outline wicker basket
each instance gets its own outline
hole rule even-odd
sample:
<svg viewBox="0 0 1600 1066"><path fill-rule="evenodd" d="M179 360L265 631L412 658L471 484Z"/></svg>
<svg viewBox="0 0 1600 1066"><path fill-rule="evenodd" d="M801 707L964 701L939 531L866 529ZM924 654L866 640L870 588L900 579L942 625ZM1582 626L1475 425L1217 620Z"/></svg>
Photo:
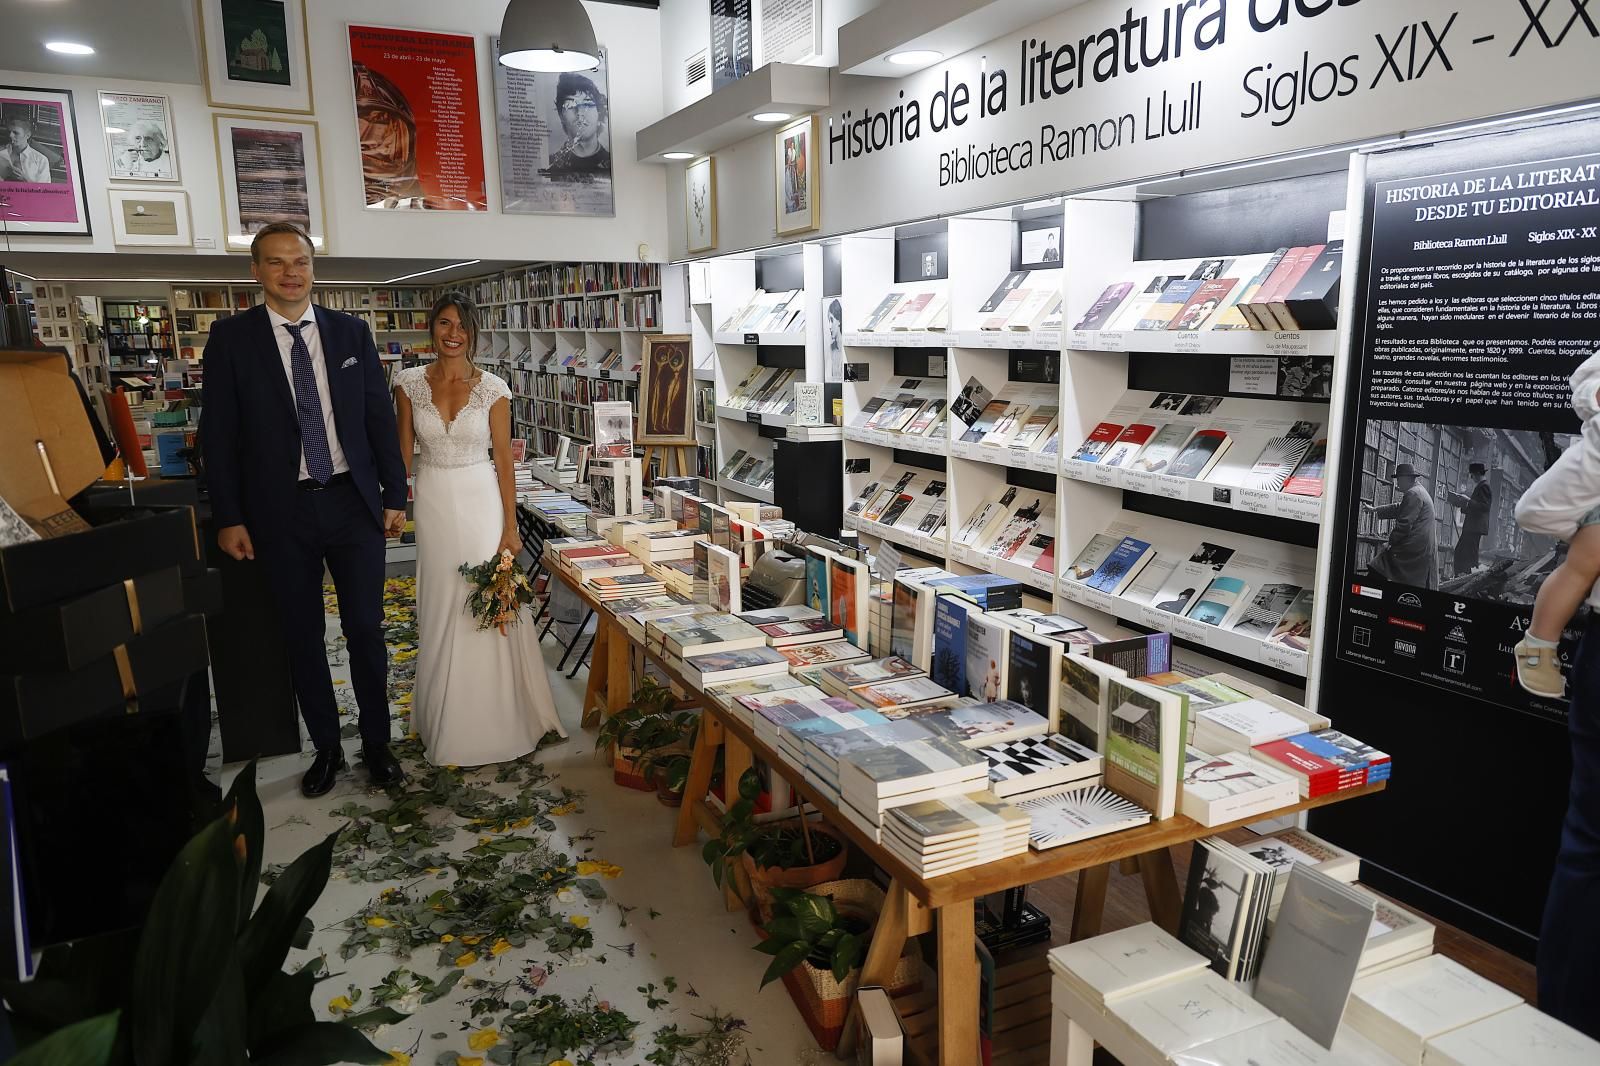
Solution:
<svg viewBox="0 0 1600 1066"><path fill-rule="evenodd" d="M614 746L612 758L613 779L615 784L632 789L651 792L656 791L656 785L636 772L636 763L640 752L636 749L619 745Z"/></svg>
<svg viewBox="0 0 1600 1066"><path fill-rule="evenodd" d="M815 1039L824 1050L831 1051L837 1046L860 979L859 967L851 972L843 983L836 981L830 970L817 968L808 961L803 962L783 976L782 981ZM868 912L875 921L883 906L884 894L875 883L864 880L841 880L815 885L808 890L813 894L831 897L838 909ZM885 986L891 994L914 990L922 981L922 962L915 953L902 955Z"/></svg>

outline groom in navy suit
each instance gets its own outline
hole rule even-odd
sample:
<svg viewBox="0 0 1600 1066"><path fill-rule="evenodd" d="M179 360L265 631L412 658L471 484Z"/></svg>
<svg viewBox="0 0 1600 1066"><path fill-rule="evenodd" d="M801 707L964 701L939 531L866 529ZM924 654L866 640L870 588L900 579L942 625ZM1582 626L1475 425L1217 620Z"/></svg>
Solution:
<svg viewBox="0 0 1600 1066"><path fill-rule="evenodd" d="M394 409L371 333L364 321L311 304L314 247L305 232L290 222L264 226L252 240L252 273L264 290L265 304L214 323L206 348L201 437L220 548L236 560L260 560L275 595L297 700L317 755L301 784L305 796L328 793L345 763L324 637L323 575L325 566L335 585L357 702L363 758L374 785L397 784L404 776L389 748L390 726L383 619L386 535L399 535L406 519L407 477L399 448Z"/></svg>

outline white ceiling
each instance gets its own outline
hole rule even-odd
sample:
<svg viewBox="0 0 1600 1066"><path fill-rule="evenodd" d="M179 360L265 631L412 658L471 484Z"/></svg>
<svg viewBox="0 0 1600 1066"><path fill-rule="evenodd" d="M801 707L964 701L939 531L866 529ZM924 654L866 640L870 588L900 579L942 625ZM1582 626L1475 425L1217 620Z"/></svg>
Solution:
<svg viewBox="0 0 1600 1066"><path fill-rule="evenodd" d="M194 23L195 6L192 0L0 0L0 70L94 76L119 79L199 84L200 75ZM87 44L96 49L96 55L86 57L61 56L46 50L43 44L52 39Z"/></svg>

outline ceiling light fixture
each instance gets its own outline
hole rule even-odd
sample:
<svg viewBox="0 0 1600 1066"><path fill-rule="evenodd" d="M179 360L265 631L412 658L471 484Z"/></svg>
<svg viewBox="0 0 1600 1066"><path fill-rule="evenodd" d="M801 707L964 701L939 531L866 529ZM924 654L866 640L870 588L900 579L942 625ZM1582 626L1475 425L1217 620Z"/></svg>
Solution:
<svg viewBox="0 0 1600 1066"><path fill-rule="evenodd" d="M439 272L461 268L477 264L482 260L475 259L429 269L388 279L384 284L392 284Z"/></svg>
<svg viewBox="0 0 1600 1066"><path fill-rule="evenodd" d="M916 66L923 65L937 61L943 58L943 53L938 51L925 49L911 49L892 53L887 56L887 61L892 64L902 66Z"/></svg>
<svg viewBox="0 0 1600 1066"><path fill-rule="evenodd" d="M45 43L47 50L60 54L74 56L87 56L95 54L95 49L90 46L73 42L54 41Z"/></svg>
<svg viewBox="0 0 1600 1066"><path fill-rule="evenodd" d="M792 113L775 111L759 112L751 116L756 121L766 123L772 123L785 121L793 117Z"/></svg>
<svg viewBox="0 0 1600 1066"><path fill-rule="evenodd" d="M499 41L501 65L516 69L553 73L573 72L594 69L600 63L600 51L590 19L579 0L509 0L503 18Z"/></svg>
<svg viewBox="0 0 1600 1066"><path fill-rule="evenodd" d="M689 160L695 158L697 153L685 151L672 151L662 153L662 158L675 161L682 160Z"/></svg>

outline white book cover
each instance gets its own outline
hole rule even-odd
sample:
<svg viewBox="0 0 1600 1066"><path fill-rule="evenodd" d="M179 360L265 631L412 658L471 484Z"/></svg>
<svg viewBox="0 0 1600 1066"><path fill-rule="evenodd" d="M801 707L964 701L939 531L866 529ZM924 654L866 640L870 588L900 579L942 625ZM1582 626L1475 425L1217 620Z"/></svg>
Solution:
<svg viewBox="0 0 1600 1066"><path fill-rule="evenodd" d="M1012 330L1030 330L1038 327L1038 323L1048 315L1059 297L1059 290L1052 288L1036 287L1028 290L1028 295L1017 307L1007 320L1006 327Z"/></svg>
<svg viewBox="0 0 1600 1066"><path fill-rule="evenodd" d="M1092 577L1107 557L1116 549L1123 539L1120 535L1101 533L1095 535L1080 553L1069 563L1060 576L1064 580L1070 580L1082 583Z"/></svg>
<svg viewBox="0 0 1600 1066"><path fill-rule="evenodd" d="M1282 808L1298 801L1298 784L1292 777L1274 770L1236 751L1212 755L1190 746L1187 750L1179 812L1205 826L1219 825Z"/></svg>
<svg viewBox="0 0 1600 1066"><path fill-rule="evenodd" d="M1394 1060L1377 1062L1340 1051L1330 1051L1279 1017L1265 1024L1241 1031L1181 1052L1171 1059L1173 1066L1392 1066Z"/></svg>
<svg viewBox="0 0 1600 1066"><path fill-rule="evenodd" d="M1108 1003L1143 991L1156 985L1199 974L1207 968L1207 960L1152 922L1145 923L1057 947L1049 951L1049 963L1053 971L1093 994L1089 998Z"/></svg>
<svg viewBox="0 0 1600 1066"><path fill-rule="evenodd" d="M1104 787L1075 785L1059 791L1054 790L1017 800L1016 805L1031 816L1030 846L1037 850L1045 850L1148 823L1151 817L1149 811Z"/></svg>
<svg viewBox="0 0 1600 1066"><path fill-rule="evenodd" d="M985 318L979 328L986 331L1005 330L1010 319L1029 297L1031 290L1020 286L1007 293L995 310L993 314Z"/></svg>
<svg viewBox="0 0 1600 1066"><path fill-rule="evenodd" d="M1194 426L1183 423L1170 423L1161 427L1140 451L1137 457L1125 465L1128 470L1149 473L1164 473L1183 449L1194 430Z"/></svg>
<svg viewBox="0 0 1600 1066"><path fill-rule="evenodd" d="M1600 1061L1600 1042L1526 1004L1522 1004L1431 1040L1423 1054L1423 1066L1593 1066Z"/></svg>
<svg viewBox="0 0 1600 1066"><path fill-rule="evenodd" d="M1229 751L1247 750L1257 745L1295 735L1307 731L1304 718L1287 713L1262 701L1253 700L1224 704L1201 710L1195 714L1195 743L1204 750ZM1215 749L1208 748L1203 741L1216 741L1226 745Z"/></svg>
<svg viewBox="0 0 1600 1066"><path fill-rule="evenodd" d="M1069 654L1062 657L1061 672L1059 727L1068 738L1100 754L1104 752L1108 721L1111 681L1125 679L1127 675L1119 668L1084 655Z"/></svg>
<svg viewBox="0 0 1600 1066"><path fill-rule="evenodd" d="M1402 1037L1404 1049L1420 1052L1425 1041L1521 1004L1521 998L1444 956L1436 955L1358 980L1351 991L1349 1025L1383 1045L1384 1030Z"/></svg>
<svg viewBox="0 0 1600 1066"><path fill-rule="evenodd" d="M1037 406L1031 394L1023 393L1010 403L980 442L984 447L1007 448L1017 436Z"/></svg>
<svg viewBox="0 0 1600 1066"><path fill-rule="evenodd" d="M921 528L935 504L944 502L947 483L941 478L936 480L930 479L916 494L911 504L907 507L894 524L896 528L921 533Z"/></svg>
<svg viewBox="0 0 1600 1066"><path fill-rule="evenodd" d="M970 547L981 547L993 537L1008 517L1017 500L1018 492L1015 486L1008 486L997 495L987 500L972 512L957 531L953 539L954 543Z"/></svg>
<svg viewBox="0 0 1600 1066"><path fill-rule="evenodd" d="M1250 997L1244 989L1208 970L1108 1003L1107 1010L1120 1019L1163 1055L1171 1056L1198 1045L1246 1030L1272 1020L1275 1015Z"/></svg>
<svg viewBox="0 0 1600 1066"><path fill-rule="evenodd" d="M942 331L948 326L948 298L943 292L937 292L914 321L911 328L917 330Z"/></svg>
<svg viewBox="0 0 1600 1066"><path fill-rule="evenodd" d="M988 616L971 613L966 620L966 676L968 691L958 695L967 695L983 702L992 702L1003 698L1006 692L1008 647L1011 630Z"/></svg>
<svg viewBox="0 0 1600 1066"><path fill-rule="evenodd" d="M1052 497L1029 491L1018 495L1004 525L987 541L974 542L972 546L993 557L1011 560L1041 528L1053 536L1055 529ZM1044 527L1047 516L1050 524Z"/></svg>

